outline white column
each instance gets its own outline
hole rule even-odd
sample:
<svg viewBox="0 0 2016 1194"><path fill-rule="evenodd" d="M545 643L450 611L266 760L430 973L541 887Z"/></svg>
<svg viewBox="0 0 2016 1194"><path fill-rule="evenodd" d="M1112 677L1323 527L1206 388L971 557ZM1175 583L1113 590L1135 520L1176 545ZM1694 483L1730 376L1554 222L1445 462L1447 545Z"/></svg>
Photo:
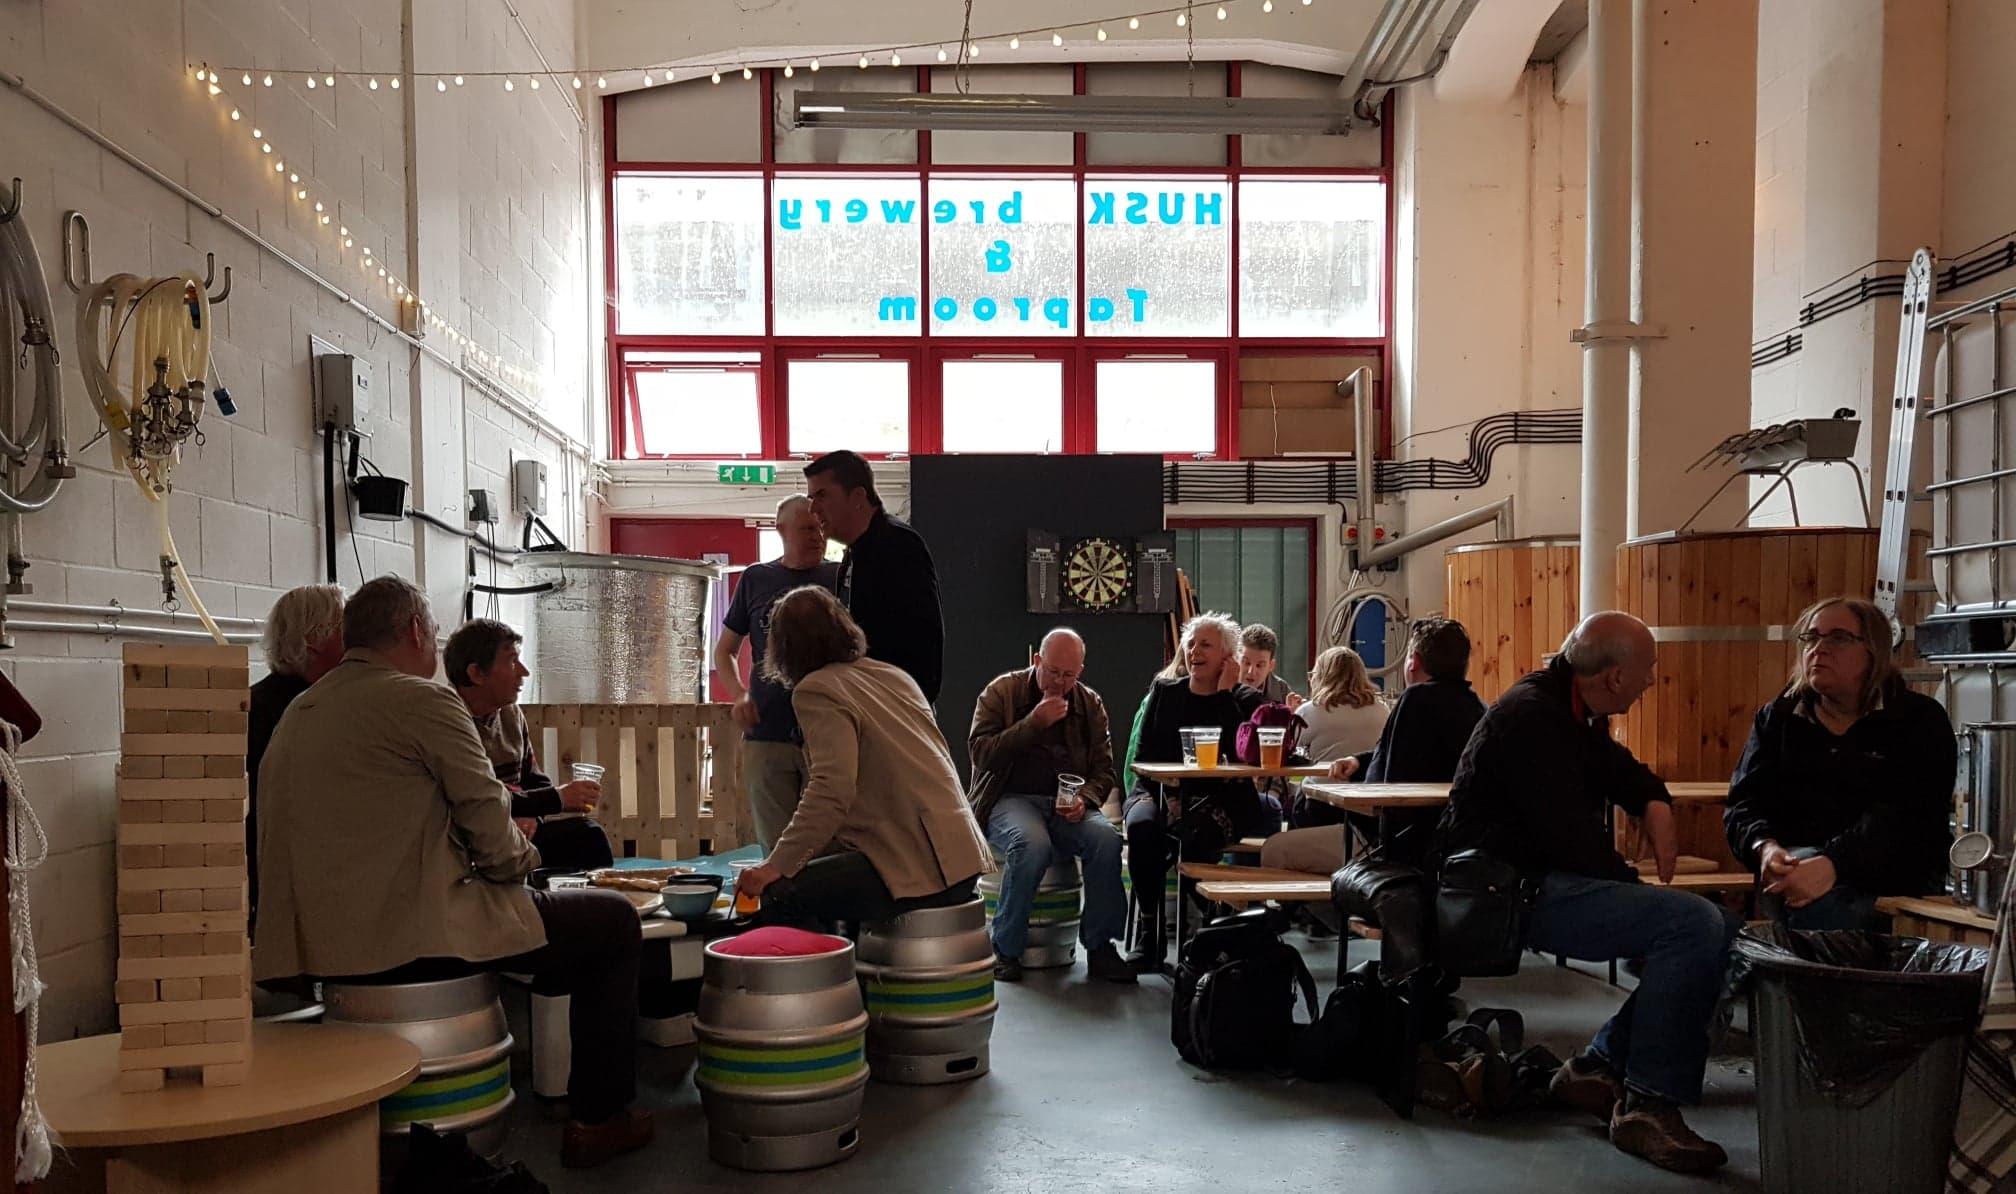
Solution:
<svg viewBox="0 0 2016 1194"><path fill-rule="evenodd" d="M1580 609L1584 615L1615 606L1615 549L1625 539L1629 457L1631 344L1626 326L1630 316L1632 204L1632 0L1591 0L1589 29L1588 194L1583 386L1582 484L1580 507Z"/></svg>

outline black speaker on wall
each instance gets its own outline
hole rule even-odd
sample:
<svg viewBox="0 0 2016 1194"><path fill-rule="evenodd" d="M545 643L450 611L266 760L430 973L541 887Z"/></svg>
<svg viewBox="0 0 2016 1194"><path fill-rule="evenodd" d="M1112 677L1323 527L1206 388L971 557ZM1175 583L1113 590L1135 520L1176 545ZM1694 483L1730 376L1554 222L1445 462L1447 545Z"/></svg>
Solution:
<svg viewBox="0 0 2016 1194"><path fill-rule="evenodd" d="M971 781L966 746L974 704L982 688L998 674L1028 665L1031 654L1049 628L1066 625L1085 637L1089 650L1084 681L1104 698L1112 724L1117 768L1136 707L1163 659L1161 615L1062 609L1056 613L1029 613L1029 533L1035 529L1068 540L1097 536L1126 541L1159 536L1163 529L1162 459L1151 456L919 456L910 463L910 523L926 538L937 564L946 633L943 688L935 712L962 775Z"/></svg>

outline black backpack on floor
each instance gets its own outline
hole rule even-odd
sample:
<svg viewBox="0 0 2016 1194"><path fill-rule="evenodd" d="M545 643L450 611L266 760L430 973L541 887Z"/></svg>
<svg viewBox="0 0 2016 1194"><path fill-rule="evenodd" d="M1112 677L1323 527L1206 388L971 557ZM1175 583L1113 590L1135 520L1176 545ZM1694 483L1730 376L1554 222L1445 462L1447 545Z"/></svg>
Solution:
<svg viewBox="0 0 2016 1194"><path fill-rule="evenodd" d="M1172 1004L1172 1041L1185 1061L1214 1070L1281 1066L1291 1057L1295 1036L1294 999L1299 988L1312 1022L1318 1013L1315 983L1297 951L1279 939L1287 917L1277 909L1257 909L1215 921L1200 930L1182 949Z"/></svg>

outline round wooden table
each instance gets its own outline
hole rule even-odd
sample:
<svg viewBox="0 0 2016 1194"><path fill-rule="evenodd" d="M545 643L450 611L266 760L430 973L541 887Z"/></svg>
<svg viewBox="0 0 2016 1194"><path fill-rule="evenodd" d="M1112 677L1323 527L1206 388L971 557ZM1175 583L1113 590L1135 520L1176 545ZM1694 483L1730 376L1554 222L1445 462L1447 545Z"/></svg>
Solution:
<svg viewBox="0 0 2016 1194"><path fill-rule="evenodd" d="M62 1147L45 1189L128 1194L203 1191L212 1194L284 1190L291 1194L377 1190L380 1134L377 1101L409 1083L419 1072L419 1048L387 1031L352 1025L254 1023L249 1071L243 1085L206 1087L199 1082L174 1081L158 1092L122 1093L118 1089L116 1033L43 1046L36 1055L41 1106Z"/></svg>

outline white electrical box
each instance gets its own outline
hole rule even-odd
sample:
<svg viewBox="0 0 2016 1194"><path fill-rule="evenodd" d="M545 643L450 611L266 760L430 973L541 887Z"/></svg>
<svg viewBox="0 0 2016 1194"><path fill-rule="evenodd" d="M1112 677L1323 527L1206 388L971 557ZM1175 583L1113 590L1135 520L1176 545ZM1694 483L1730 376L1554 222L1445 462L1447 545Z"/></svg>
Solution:
<svg viewBox="0 0 2016 1194"><path fill-rule="evenodd" d="M370 383L367 366L352 354L326 353L316 357L318 402L317 427L333 423L339 430L369 433Z"/></svg>
<svg viewBox="0 0 2016 1194"><path fill-rule="evenodd" d="M521 459L514 462L512 468L512 486L514 510L518 514L543 516L547 510L547 471L544 463L535 459Z"/></svg>

